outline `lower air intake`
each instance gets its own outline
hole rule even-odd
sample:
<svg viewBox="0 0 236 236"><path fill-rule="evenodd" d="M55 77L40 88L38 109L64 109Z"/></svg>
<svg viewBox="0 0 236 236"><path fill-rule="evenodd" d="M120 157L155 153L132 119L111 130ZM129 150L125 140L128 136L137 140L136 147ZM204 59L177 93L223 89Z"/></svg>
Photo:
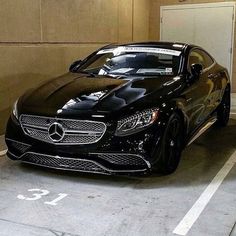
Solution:
<svg viewBox="0 0 236 236"><path fill-rule="evenodd" d="M140 155L123 153L101 153L96 155L100 158L107 161L112 164L126 166L142 166L147 167L147 163L144 160Z"/></svg>
<svg viewBox="0 0 236 236"><path fill-rule="evenodd" d="M23 154L22 161L25 162L43 166L55 168L62 169L74 170L87 172L91 172L106 173L106 170L101 166L95 162L89 160L77 159L67 158L55 156L45 155L47 154L41 154L29 152L24 155Z"/></svg>

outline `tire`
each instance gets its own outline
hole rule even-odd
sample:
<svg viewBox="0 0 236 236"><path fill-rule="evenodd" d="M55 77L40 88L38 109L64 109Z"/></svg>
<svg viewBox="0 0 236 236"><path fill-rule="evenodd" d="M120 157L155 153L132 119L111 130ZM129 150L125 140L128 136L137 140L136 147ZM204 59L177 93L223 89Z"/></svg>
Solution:
<svg viewBox="0 0 236 236"><path fill-rule="evenodd" d="M183 121L180 116L176 113L175 113L173 114L172 114L168 121L167 125L162 138L159 148L157 148L156 154L154 152L154 158L157 154L156 160L157 159L152 171L157 172L166 175L173 173L177 168L179 164L183 147L183 127L184 129Z"/></svg>
<svg viewBox="0 0 236 236"><path fill-rule="evenodd" d="M230 95L231 97L230 90L230 86L227 86L224 93L222 100L218 108L217 109L217 126L222 127L228 126L227 125L229 120L230 114L230 108L231 102Z"/></svg>

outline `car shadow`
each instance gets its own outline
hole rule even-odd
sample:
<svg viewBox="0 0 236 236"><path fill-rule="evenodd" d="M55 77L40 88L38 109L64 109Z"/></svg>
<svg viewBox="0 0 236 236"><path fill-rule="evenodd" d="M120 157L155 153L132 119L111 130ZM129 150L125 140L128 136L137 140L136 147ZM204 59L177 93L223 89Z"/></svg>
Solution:
<svg viewBox="0 0 236 236"><path fill-rule="evenodd" d="M93 185L110 185L114 187L126 187L138 189L164 188L188 186L192 186L202 184L209 183L236 149L236 120L231 119L229 125L223 128L213 127L204 134L188 147L186 147L182 154L182 159L176 172L170 175L165 176L154 174L147 176L114 176L94 174L76 172L57 170L29 165L25 164L17 165L20 171L34 174L43 177L48 177L52 179L62 179L65 181L73 181L77 183L80 182Z"/></svg>

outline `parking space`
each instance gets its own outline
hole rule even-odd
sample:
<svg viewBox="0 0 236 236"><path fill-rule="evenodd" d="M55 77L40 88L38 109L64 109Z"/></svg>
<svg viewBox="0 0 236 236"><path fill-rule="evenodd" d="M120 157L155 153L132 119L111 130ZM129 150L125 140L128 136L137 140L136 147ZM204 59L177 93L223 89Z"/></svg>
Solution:
<svg viewBox="0 0 236 236"><path fill-rule="evenodd" d="M236 0L98 0L70 0L66 1L50 0L1 0L0 15L0 72L0 236L236 236L236 44ZM153 174L136 176L131 174L146 173L157 167L163 173L173 173L168 175ZM188 137L189 146L185 147L181 156L183 137ZM12 159L21 159L29 164L11 160L7 155L7 148ZM114 176L104 175L110 173L124 174ZM5 133L8 138L5 145Z"/></svg>
<svg viewBox="0 0 236 236"><path fill-rule="evenodd" d="M1 235L17 235L21 236L36 235L129 235L174 235L174 230L201 195L212 180L236 150L236 120L232 119L229 126L224 129L213 128L195 142L184 151L182 161L176 173L168 176L162 176L154 175L146 177L125 177L92 175L58 171L31 166L11 161L4 156L0 157L0 226L2 230ZM200 215L193 224L187 234L197 236L212 235L216 236L235 235L234 225L236 220L236 202L235 197L236 165L231 170L208 203Z"/></svg>

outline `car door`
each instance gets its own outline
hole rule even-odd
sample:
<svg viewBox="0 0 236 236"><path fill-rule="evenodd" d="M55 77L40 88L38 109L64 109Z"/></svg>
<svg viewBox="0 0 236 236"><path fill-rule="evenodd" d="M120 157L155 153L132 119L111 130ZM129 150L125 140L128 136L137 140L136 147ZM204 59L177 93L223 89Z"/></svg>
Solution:
<svg viewBox="0 0 236 236"><path fill-rule="evenodd" d="M205 52L206 57L205 55L206 60L210 66L208 78L211 80L214 85L214 89L213 90L210 98L211 98L209 107L209 111L212 112L216 110L220 103L223 95L222 91L224 91L223 88L225 87L226 81L224 70L221 66L217 64L211 56Z"/></svg>
<svg viewBox="0 0 236 236"><path fill-rule="evenodd" d="M199 54L200 52L203 57L204 61L204 70L207 74L208 84L212 85L211 86L210 92L206 101L206 115L208 115L215 111L218 106L220 102L220 96L222 88L221 78L220 80L221 74L220 69L216 62L215 61L206 51L200 49Z"/></svg>
<svg viewBox="0 0 236 236"><path fill-rule="evenodd" d="M198 48L195 48L190 51L188 61L188 66L189 76L191 76L191 64L200 64L203 66L203 70L197 79L191 82L187 91L188 95L188 101L190 102L191 112L189 123L190 127L192 130L196 128L206 121L210 114L214 109L212 103L213 96L215 88L214 81L213 83L212 79L214 72L214 63L213 59L211 64L206 59L206 55L205 57L204 51Z"/></svg>

